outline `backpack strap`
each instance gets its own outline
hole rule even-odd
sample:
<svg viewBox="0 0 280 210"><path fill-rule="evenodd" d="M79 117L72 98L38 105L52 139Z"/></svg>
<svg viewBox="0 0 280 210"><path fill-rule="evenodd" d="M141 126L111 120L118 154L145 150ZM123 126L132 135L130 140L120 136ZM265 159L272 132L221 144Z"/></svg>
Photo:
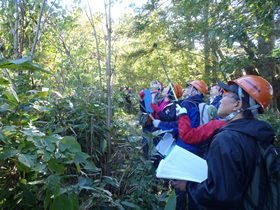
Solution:
<svg viewBox="0 0 280 210"><path fill-rule="evenodd" d="M200 123L201 125L205 124L203 117L203 115L206 105L206 103L203 103L202 110L200 113Z"/></svg>

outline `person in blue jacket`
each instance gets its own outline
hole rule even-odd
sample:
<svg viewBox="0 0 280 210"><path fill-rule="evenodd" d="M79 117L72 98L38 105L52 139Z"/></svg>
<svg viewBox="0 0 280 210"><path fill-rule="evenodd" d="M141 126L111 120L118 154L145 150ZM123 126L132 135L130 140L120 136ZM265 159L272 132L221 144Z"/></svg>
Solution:
<svg viewBox="0 0 280 210"><path fill-rule="evenodd" d="M272 87L266 80L259 76L251 75L247 75L232 81L227 84L219 83L219 86L223 88L224 92L218 112L218 115L226 121L227 125L221 128L214 136L206 155L206 159L208 167L208 178L201 183L197 183L180 181L175 181L174 186L182 190L187 189L195 204L197 209L204 210L245 210L244 202L247 189L253 177L254 170L256 167L259 150L257 145L257 141L261 142L261 146L265 148L269 144L274 142L275 134L271 126L266 122L256 119L256 115L263 113L264 109L268 106L272 98ZM264 209L261 205L255 209ZM265 186L259 186L260 189Z"/></svg>
<svg viewBox="0 0 280 210"><path fill-rule="evenodd" d="M210 89L210 96L208 102L209 105L213 105L214 106L218 109L220 105L220 101L222 98L222 89L217 85L213 85Z"/></svg>
<svg viewBox="0 0 280 210"><path fill-rule="evenodd" d="M204 102L204 95L206 94L207 90L208 89L206 84L201 80L192 80L188 85L182 95L186 97L186 98L181 101L180 104L181 107L186 108L187 112L188 117L189 116L191 123L191 127L194 128L198 127L200 124L200 117L198 105L203 102ZM197 147L193 145L191 145L184 143L182 139L178 138L177 141L177 145L182 147L192 152L197 154L199 151Z"/></svg>

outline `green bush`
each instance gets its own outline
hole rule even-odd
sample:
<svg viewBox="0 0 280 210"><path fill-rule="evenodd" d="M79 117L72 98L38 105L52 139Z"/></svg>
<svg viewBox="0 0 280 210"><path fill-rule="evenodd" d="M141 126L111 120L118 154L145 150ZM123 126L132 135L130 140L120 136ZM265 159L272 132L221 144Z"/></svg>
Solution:
<svg viewBox="0 0 280 210"><path fill-rule="evenodd" d="M273 111L268 111L267 113L260 115L259 114L259 119L266 121L270 124L271 124L274 129L274 130L276 134L275 145L278 145L276 146L280 147L280 117L279 113L271 112Z"/></svg>

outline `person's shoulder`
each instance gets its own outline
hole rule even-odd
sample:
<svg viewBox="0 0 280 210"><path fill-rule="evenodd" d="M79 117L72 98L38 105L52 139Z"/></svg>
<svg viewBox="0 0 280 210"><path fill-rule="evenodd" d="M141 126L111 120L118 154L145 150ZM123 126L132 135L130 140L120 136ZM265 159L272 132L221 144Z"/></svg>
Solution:
<svg viewBox="0 0 280 210"><path fill-rule="evenodd" d="M219 144L223 146L223 147L226 146L234 145L238 142L240 141L240 133L236 131L228 129L220 129L220 130L213 138L213 144Z"/></svg>

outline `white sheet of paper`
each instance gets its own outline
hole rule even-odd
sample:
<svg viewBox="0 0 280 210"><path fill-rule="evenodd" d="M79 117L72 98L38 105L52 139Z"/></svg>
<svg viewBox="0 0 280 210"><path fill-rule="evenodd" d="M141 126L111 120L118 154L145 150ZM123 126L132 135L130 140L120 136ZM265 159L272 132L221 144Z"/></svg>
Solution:
<svg viewBox="0 0 280 210"><path fill-rule="evenodd" d="M158 144L157 143L156 149L158 152L164 156L165 156L169 153L171 149L174 144L174 139L172 135L173 134L167 133L165 133L165 134Z"/></svg>
<svg viewBox="0 0 280 210"><path fill-rule="evenodd" d="M156 176L159 178L175 179L182 180L191 181L200 183L205 180L207 179L207 173L208 169L207 162L203 159L192 153L176 145L173 148L165 159L161 160L156 172Z"/></svg>
<svg viewBox="0 0 280 210"><path fill-rule="evenodd" d="M151 133L155 136L158 136L165 133L170 132L172 132L172 128L171 130L157 130Z"/></svg>

